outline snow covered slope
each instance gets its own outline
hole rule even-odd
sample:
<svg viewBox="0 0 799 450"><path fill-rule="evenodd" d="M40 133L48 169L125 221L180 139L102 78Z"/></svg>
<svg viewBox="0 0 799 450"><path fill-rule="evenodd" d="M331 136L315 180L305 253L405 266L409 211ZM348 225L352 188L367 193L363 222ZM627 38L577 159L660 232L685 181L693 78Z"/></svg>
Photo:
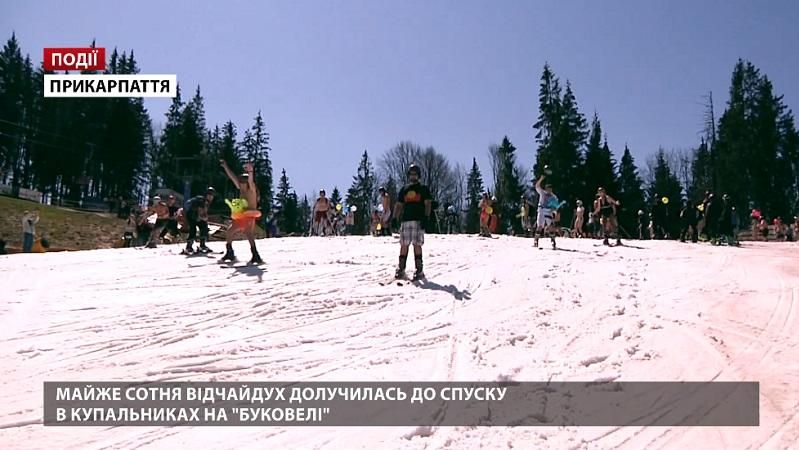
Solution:
<svg viewBox="0 0 799 450"><path fill-rule="evenodd" d="M0 377L0 448L508 448L690 448L701 442L703 448L790 448L799 440L799 325L797 244L747 243L741 248L723 248L666 242L632 242L636 247L606 248L588 240L561 240L563 251L533 250L531 240L515 238L484 239L467 236L427 236L425 263L428 286L380 286L396 265L398 246L393 238L348 237L263 240L258 242L266 270L220 268L212 258L178 256L178 247L168 246L153 250L127 249L0 257ZM191 428L127 427L122 428L42 427L42 382L78 380L309 381L489 381L508 379L522 381L615 379L623 381L738 380L761 381L761 426L756 428L505 428L446 427L433 429L356 427L337 428L199 427ZM250 257L245 241L235 243L240 259Z"/></svg>

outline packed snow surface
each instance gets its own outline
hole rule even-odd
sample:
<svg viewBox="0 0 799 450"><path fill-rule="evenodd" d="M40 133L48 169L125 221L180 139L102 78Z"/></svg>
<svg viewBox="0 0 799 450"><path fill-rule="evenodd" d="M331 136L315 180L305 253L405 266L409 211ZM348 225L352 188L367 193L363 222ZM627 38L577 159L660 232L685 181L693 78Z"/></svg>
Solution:
<svg viewBox="0 0 799 450"><path fill-rule="evenodd" d="M150 250L120 249L0 257L0 354L1 359L0 448L459 448L759 448L796 448L799 437L799 325L797 243L745 243L740 249L659 241L630 242L631 246L610 248L591 240L560 239L561 250L534 250L531 240L511 237L427 236L425 251L426 286L378 284L391 276L399 253L396 239L367 237L270 239L257 242L266 265L259 268L220 268L214 258L180 256L177 245ZM423 429L408 427L42 427L42 382L149 380L174 381L607 381L760 381L760 427L446 427ZM234 243L239 259L250 259L247 244L241 241Z"/></svg>

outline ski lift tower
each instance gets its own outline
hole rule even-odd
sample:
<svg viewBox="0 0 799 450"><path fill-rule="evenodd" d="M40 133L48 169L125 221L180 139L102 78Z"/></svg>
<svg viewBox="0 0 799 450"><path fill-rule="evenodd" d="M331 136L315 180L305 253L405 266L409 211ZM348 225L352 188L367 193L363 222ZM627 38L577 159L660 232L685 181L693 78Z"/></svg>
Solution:
<svg viewBox="0 0 799 450"><path fill-rule="evenodd" d="M176 166L175 174L179 174L183 182L183 194L185 200L191 198L191 188L192 182L196 180L200 174L201 170L200 165L202 161L200 156L192 156L190 157L176 157L174 158Z"/></svg>

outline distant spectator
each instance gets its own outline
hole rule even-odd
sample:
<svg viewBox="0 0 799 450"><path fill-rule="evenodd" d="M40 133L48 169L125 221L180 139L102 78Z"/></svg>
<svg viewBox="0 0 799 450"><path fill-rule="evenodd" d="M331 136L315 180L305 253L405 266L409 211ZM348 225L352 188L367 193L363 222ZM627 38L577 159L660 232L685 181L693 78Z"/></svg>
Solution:
<svg viewBox="0 0 799 450"><path fill-rule="evenodd" d="M37 211L30 212L25 210L22 220L23 232L23 253L30 253L32 250L35 234L35 226L39 221L39 216Z"/></svg>

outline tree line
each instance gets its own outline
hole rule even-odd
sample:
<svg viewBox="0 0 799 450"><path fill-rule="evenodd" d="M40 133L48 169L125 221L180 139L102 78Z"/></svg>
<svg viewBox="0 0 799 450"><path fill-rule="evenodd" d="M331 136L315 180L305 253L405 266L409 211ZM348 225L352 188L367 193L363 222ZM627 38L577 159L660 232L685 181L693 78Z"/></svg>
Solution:
<svg viewBox="0 0 799 450"><path fill-rule="evenodd" d="M656 150L640 169L626 145L617 161L597 112L588 120L580 110L571 82L562 83L547 63L540 77L537 120L534 124L535 162L531 170L520 165L516 148L507 136L488 148L490 185L485 180L475 157L469 167L462 167L432 146L423 146L409 140L400 141L375 160L364 150L349 188L343 193L335 186L330 195L332 204L357 205L355 233L366 234L379 187L384 187L394 199L406 178L405 173L411 162L422 167L422 182L428 185L441 211L455 211L465 233L479 231L479 202L484 192L497 197L494 207L500 218L500 230L521 232L517 216L523 196L534 197L533 182L546 165L554 171L549 179L559 197L569 203L562 214L562 225L570 226L576 201L581 199L588 210L600 185L621 202L619 221L623 229L634 231L639 210L647 212L662 198L668 196L669 228L677 230L681 199L697 203L706 191L729 194L740 213L757 206L767 217L788 217L796 212L799 181L799 140L792 113L767 77L748 61L738 60L732 72L729 101L717 120L711 95L707 101L705 129L695 148L677 151ZM43 66L35 68L29 56L24 56L13 33L0 53L0 171L3 184L10 183L15 194L20 188L37 189L52 203L93 199L132 198L140 201L164 188L196 195L212 184L228 199L238 192L219 169L219 160L225 160L234 171L240 171L245 160L254 162L262 213L277 211L277 222L283 233L306 231L315 194L299 197L284 168L276 181L271 160L270 136L260 111L242 134L232 121L211 127L206 124L204 100L199 85L189 98L180 90L167 111L163 128L156 130L141 98L43 98ZM140 71L133 52L112 51L105 74L134 74Z"/></svg>

